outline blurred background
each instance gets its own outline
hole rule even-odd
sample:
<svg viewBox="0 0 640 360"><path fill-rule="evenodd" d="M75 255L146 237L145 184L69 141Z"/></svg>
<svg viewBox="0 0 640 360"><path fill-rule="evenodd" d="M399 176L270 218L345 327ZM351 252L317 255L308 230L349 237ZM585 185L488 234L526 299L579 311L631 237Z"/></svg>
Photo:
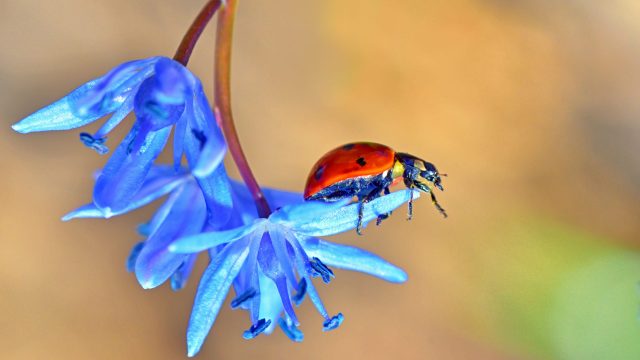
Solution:
<svg viewBox="0 0 640 360"><path fill-rule="evenodd" d="M341 311L346 319L339 331L321 333L321 318L307 301L299 310L306 341L294 345L280 331L247 342L240 335L250 325L246 314L224 307L199 357L203 359L564 359L640 359L639 291L640 269L640 53L640 6L637 1L467 0L344 1L253 0L240 2L233 59L233 94L238 133L261 184L301 192L310 166L326 151L343 143L360 140L376 141L425 158L449 174L439 199L451 216L444 221L427 200L416 203L414 221L406 222L406 210L400 209L380 227L369 227L362 238L351 232L331 239L371 250L407 270L410 279L405 285L393 285L361 274L339 271L330 286L320 285L320 292L331 313ZM80 145L78 131L17 135L8 126L125 60L171 54L205 0L80 1L0 0L0 195L0 359L185 359L185 330L197 282L192 281L183 292L173 293L168 286L144 292L123 266L131 246L139 240L134 226L147 219L157 205L118 219L60 222L61 215L90 200L93 183L90 175L108 159ZM213 28L208 28L189 66L212 89ZM128 126L123 126L109 139L112 147ZM237 177L233 163L227 162L231 173Z"/></svg>

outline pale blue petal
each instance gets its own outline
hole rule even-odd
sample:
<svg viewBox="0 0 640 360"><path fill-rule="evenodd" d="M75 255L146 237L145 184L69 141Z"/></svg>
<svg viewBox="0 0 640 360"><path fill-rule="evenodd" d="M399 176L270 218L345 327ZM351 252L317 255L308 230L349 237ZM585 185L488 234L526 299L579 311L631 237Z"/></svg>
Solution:
<svg viewBox="0 0 640 360"><path fill-rule="evenodd" d="M242 267L246 259L249 252L248 240L243 240L231 244L225 247L211 263L202 276L196 295L192 312L187 331L187 345L188 349L187 354L191 357L198 353L205 339L214 323L218 313L229 291L230 286Z"/></svg>
<svg viewBox="0 0 640 360"><path fill-rule="evenodd" d="M122 122L122 121L133 109L133 102L135 96L131 95L126 98L122 104L112 115L101 127L97 132L93 134L93 138L103 138L109 133L118 125ZM134 88L132 92L137 91Z"/></svg>
<svg viewBox="0 0 640 360"><path fill-rule="evenodd" d="M90 81L79 87L61 99L47 106L12 126L15 131L22 133L45 131L74 129L88 124L118 109L144 78L150 76L153 62L157 61L157 57L130 62L120 65L103 77Z"/></svg>
<svg viewBox="0 0 640 360"><path fill-rule="evenodd" d="M282 302L275 283L259 272L259 285L260 289L259 296L259 313L258 318L263 318L271 321L270 325L264 332L268 334L272 333L276 325L278 319L283 310Z"/></svg>
<svg viewBox="0 0 640 360"><path fill-rule="evenodd" d="M171 286L174 291L178 291L184 288L190 276L198 256L194 254L186 258L183 263L175 272L171 277Z"/></svg>
<svg viewBox="0 0 640 360"><path fill-rule="evenodd" d="M257 219L254 223L250 225L229 230L221 231L206 232L191 236L178 239L169 246L169 251L176 253L196 253L223 244L233 242L246 236L256 230L256 228L262 225L267 220L261 219Z"/></svg>
<svg viewBox="0 0 640 360"><path fill-rule="evenodd" d="M301 239L301 244L308 256L320 258L323 263L332 267L348 270L362 272L382 279L390 282L401 283L407 281L407 274L403 270L374 254L358 248L329 242L316 238L309 237Z"/></svg>
<svg viewBox="0 0 640 360"><path fill-rule="evenodd" d="M124 101L135 93L142 82L153 74L154 70L154 64L161 58L157 57L131 61L120 65L112 70L104 76L96 80L94 85L87 92L70 104L72 110L74 114L82 118L95 116L100 117L104 116L114 111L123 104Z"/></svg>
<svg viewBox="0 0 640 360"><path fill-rule="evenodd" d="M188 121L184 116L176 123L174 132L173 153L174 168L178 170L181 166L182 159L184 151L184 147L185 133L188 125Z"/></svg>
<svg viewBox="0 0 640 360"><path fill-rule="evenodd" d="M215 167L209 175L196 178L204 194L209 212L209 223L213 228L218 229L225 225L231 217L233 204L231 190L228 177L222 163L218 162L219 166ZM185 135L184 147L187 160L192 169L196 167L202 154L201 152L209 139L208 132L211 125L206 122L201 112L191 106L187 106L184 111L187 112L188 126ZM215 138L215 133L211 135Z"/></svg>
<svg viewBox="0 0 640 360"><path fill-rule="evenodd" d="M172 191L176 188L180 186L189 179L186 175L178 174L171 176L158 176L152 177L150 173L148 180L145 181L140 189L131 200L127 207L117 211L111 211L107 212L102 210L92 203L83 206L64 215L62 221L68 221L77 218L108 218L130 212L144 206L165 195Z"/></svg>
<svg viewBox="0 0 640 360"><path fill-rule="evenodd" d="M303 215L298 218L289 217L289 221L288 225L296 232L311 236L327 236L336 234L355 229L358 221L358 212L360 204L355 203L350 205L342 207L326 213L310 221ZM411 194L411 190L402 190L380 197L364 205L363 213L363 225L375 219L380 215L385 214L395 209L410 200ZM419 199L420 194L418 191L414 191L413 199ZM304 212L303 205L299 205L298 213Z"/></svg>
<svg viewBox="0 0 640 360"><path fill-rule="evenodd" d="M12 125L13 130L22 133L59 130L67 130L77 128L88 124L98 119L107 113L90 116L76 116L72 108L72 104L79 98L85 95L91 88L95 86L98 80L94 80L89 82L73 91L69 94L61 99L39 110L17 123Z"/></svg>
<svg viewBox="0 0 640 360"><path fill-rule="evenodd" d="M199 188L193 187L184 187L179 191L173 194L172 197L178 196L168 214L164 215L164 220L145 242L145 246L138 257L136 264L136 275L143 288L147 289L155 287L163 283L176 271L186 258L186 255L173 253L168 250L168 246L177 238L198 233L203 229L206 217L206 209Z"/></svg>
<svg viewBox="0 0 640 360"><path fill-rule="evenodd" d="M293 288L297 288L298 281L295 276L289 255L286 248L287 246L287 242L283 233L279 226L270 226L268 230L277 259L280 263L286 277Z"/></svg>
<svg viewBox="0 0 640 360"><path fill-rule="evenodd" d="M133 247L127 259L126 264L126 268L128 272L134 272L135 270L135 265L139 254L145 244L144 241L142 241L133 246Z"/></svg>
<svg viewBox="0 0 640 360"><path fill-rule="evenodd" d="M137 136L142 136L135 125L129 134L116 150L105 166L103 171L97 180L94 190L94 203L100 208L107 212L118 212L130 205L132 199L140 189L151 167L152 163L162 150L170 134L170 128L166 128L153 132L148 133L142 145L138 151L130 151L130 146Z"/></svg>
<svg viewBox="0 0 640 360"><path fill-rule="evenodd" d="M351 199L345 199L343 200L334 202L312 201L305 202L288 205L282 207L271 215L270 219L274 222L282 224L286 226L291 226L295 228L296 224L302 224L313 223L319 218L323 218L333 214L351 202Z"/></svg>
<svg viewBox="0 0 640 360"><path fill-rule="evenodd" d="M194 108L194 113L199 128L205 129L207 137L201 148L201 152L196 163L192 169L194 176L201 178L205 177L212 173L221 163L226 152L226 142L218 125L202 87L198 81L195 89Z"/></svg>
<svg viewBox="0 0 640 360"><path fill-rule="evenodd" d="M101 210L96 207L92 202L91 204L87 204L80 207L66 214L62 217L62 221L68 221L77 218L106 218L105 213Z"/></svg>

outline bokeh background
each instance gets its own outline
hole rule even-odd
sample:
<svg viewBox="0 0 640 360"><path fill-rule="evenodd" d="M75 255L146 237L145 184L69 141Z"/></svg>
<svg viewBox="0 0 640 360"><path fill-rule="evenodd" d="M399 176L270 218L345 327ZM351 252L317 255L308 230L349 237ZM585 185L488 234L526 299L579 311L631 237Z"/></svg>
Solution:
<svg viewBox="0 0 640 360"><path fill-rule="evenodd" d="M246 314L224 308L198 358L215 359L640 359L639 291L640 269L640 4L632 0L510 0L385 0L244 0L239 6L233 63L233 95L238 132L260 183L301 192L309 168L327 149L354 140L373 140L429 159L448 175L440 200L451 216L444 221L426 200L417 202L414 221L407 222L402 208L380 227L369 227L362 238L351 232L332 239L374 251L407 270L411 278L405 285L392 285L361 274L338 271L336 280L319 290L331 312L344 312L346 319L340 330L322 334L320 317L308 302L299 310L306 341L294 345L280 332L245 342L240 335L249 324ZM79 144L77 131L24 135L13 133L8 126L124 60L162 54L170 56L204 0L80 1L0 0L0 241L0 359L185 359L184 334L197 282L174 294L167 286L144 292L123 266L131 246L139 240L134 228L151 214L152 208L107 221L85 220L62 223L59 216L91 199L92 173L107 160ZM213 31L210 27L196 50L190 66L211 90ZM126 126L110 139L114 145Z"/></svg>

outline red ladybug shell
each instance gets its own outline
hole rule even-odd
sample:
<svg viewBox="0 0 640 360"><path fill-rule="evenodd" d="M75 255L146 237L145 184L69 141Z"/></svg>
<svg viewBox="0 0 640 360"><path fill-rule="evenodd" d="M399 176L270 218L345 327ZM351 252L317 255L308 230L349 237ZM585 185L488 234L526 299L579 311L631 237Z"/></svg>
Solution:
<svg viewBox="0 0 640 360"><path fill-rule="evenodd" d="M330 151L317 161L312 168L307 180L304 195L305 199L330 186L343 180L357 177L366 176L378 175L393 167L395 160L395 151L387 146L380 144L368 142L360 142L346 144Z"/></svg>

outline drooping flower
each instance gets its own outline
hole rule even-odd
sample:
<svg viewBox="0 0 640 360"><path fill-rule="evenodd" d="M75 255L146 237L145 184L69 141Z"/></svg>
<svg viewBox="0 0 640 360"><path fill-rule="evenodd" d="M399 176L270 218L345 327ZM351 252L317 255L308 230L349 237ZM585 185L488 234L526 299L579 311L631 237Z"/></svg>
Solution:
<svg viewBox="0 0 640 360"><path fill-rule="evenodd" d="M136 114L136 121L128 134L116 149L97 179L92 202L105 214L121 213L131 205L131 201L145 181L153 163L166 144L172 129L174 129L173 155L176 171L180 166L182 158L185 154L192 171L203 190L208 210L208 220L215 224L225 224L231 205L226 174L220 165L226 151L226 144L211 109L199 79L180 63L164 57L154 57L123 63L102 77L89 81L66 96L13 125L13 129L21 133L74 129L91 123L107 115L113 114L95 134L82 133L79 138L86 145L102 154L108 152L105 142L109 133L132 111ZM228 191L213 191L222 187Z"/></svg>
<svg viewBox="0 0 640 360"><path fill-rule="evenodd" d="M235 288L236 297L232 302L232 307L249 310L252 324L243 335L247 340L264 332L269 333L278 325L292 341L301 341L303 336L297 327L299 323L293 305L301 302L307 294L324 320L322 328L326 331L336 329L344 321L341 312L331 317L325 308L312 281L313 277L320 277L326 284L335 276L329 266L366 273L394 283L406 282L406 273L378 256L354 247L331 243L317 238L317 236L328 236L355 229L358 222L358 205L341 202L332 204L300 201L280 208L267 219L254 217L248 224L222 231L205 232L179 239L169 246L169 251L179 254L194 254L204 250L210 250L211 262L202 277L197 292L187 332L188 355L193 356L199 351L214 322L231 286ZM411 195L410 190L402 190L372 201L365 205L363 223L367 223L407 202ZM414 199L420 195L414 192Z"/></svg>

